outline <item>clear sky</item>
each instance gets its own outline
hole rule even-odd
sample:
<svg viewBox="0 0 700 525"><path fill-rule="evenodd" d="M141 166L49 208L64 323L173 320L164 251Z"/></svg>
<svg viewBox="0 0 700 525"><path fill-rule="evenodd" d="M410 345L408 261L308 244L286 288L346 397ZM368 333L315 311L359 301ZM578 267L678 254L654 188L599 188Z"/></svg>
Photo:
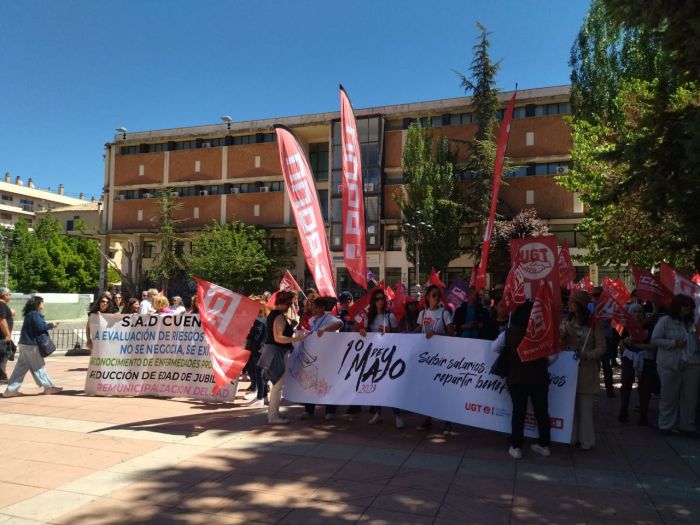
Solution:
<svg viewBox="0 0 700 525"><path fill-rule="evenodd" d="M0 0L0 176L8 171L43 188L65 184L67 194L100 195L103 182L103 143L113 140L115 128L122 126L134 131L218 123L221 114L244 120L338 110L338 83L344 83L356 108L463 96L452 69L466 72L477 33L475 22L479 21L492 31L491 57L502 62L498 80L499 89L528 88L567 84L569 50L588 7L589 0L504 0L488 2L471 0L345 0L234 1L214 0Z"/></svg>

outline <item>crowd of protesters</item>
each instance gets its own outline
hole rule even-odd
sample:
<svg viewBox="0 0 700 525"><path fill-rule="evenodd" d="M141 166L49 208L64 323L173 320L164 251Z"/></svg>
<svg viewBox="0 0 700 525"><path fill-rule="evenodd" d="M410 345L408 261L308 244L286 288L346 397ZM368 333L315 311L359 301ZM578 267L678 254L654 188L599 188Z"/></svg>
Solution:
<svg viewBox="0 0 700 525"><path fill-rule="evenodd" d="M363 337L369 332L422 334L426 339L436 335L493 340L492 348L508 362L506 380L513 405L509 454L516 459L522 457L527 403L531 401L537 423L538 437L531 450L542 456L550 456L550 423L548 411L549 366L557 356L522 362L516 349L524 337L533 303L528 300L509 315L497 288L486 305L476 288L470 286L466 301L453 311L443 302L442 290L432 285L427 287L422 298L405 297L401 306L402 316L397 320L383 288L377 287L370 292L367 314L363 321L355 322L349 315L354 296L344 291L337 298L319 297L315 290L307 290L303 303L296 292L281 291L276 294L272 310L268 309L269 294L254 298L261 303L260 313L248 340L251 358L246 369L251 381L250 392L247 396L253 406L269 403L268 420L269 424L287 424L290 420L279 413L279 396L286 377L286 362L293 344L313 334L320 336L328 332L357 332ZM694 302L690 296L676 294L668 306L637 301L635 291L625 308L646 331L646 340L635 339L625 330L620 333L609 321L595 316L596 303L601 300L602 287L596 287L591 294L584 290L563 291L563 308L559 334L563 350L575 353L579 363L572 437L572 443L585 451L595 447L594 402L601 388L601 370L607 397L616 397L612 370L619 367L621 373L619 422L628 424L633 383L638 380L639 425L650 425L649 404L653 395L659 395L658 428L665 434L681 434L698 438L696 422L700 384L700 352L693 318ZM369 407L368 425L380 423L383 418L381 407ZM395 426L401 430L407 424L399 409L393 409ZM331 421L336 415L338 406L325 406L324 418ZM309 419L315 415L315 405L306 405L301 419ZM426 431L432 427L432 418L427 418L416 428ZM355 418L361 407L347 407L347 417ZM452 425L445 421L443 433L454 434ZM272 385L268 399L268 380Z"/></svg>

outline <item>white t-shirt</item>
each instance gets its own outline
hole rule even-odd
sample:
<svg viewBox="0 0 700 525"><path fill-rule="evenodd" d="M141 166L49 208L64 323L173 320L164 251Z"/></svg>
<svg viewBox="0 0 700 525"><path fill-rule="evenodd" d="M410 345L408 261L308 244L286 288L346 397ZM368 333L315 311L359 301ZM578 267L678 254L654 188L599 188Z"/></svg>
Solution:
<svg viewBox="0 0 700 525"><path fill-rule="evenodd" d="M367 328L367 332L389 333L396 330L398 327L398 323L393 313L385 313L383 314L377 314L374 319L371 325Z"/></svg>
<svg viewBox="0 0 700 525"><path fill-rule="evenodd" d="M338 323L338 318L328 312L326 312L318 317L313 317L309 320L309 324L311 331L316 331L334 323ZM338 328L334 331L337 332Z"/></svg>
<svg viewBox="0 0 700 525"><path fill-rule="evenodd" d="M179 306L174 308L170 308L172 309L172 313L177 315L186 313L186 308L182 305Z"/></svg>
<svg viewBox="0 0 700 525"><path fill-rule="evenodd" d="M443 307L439 307L434 310L427 309L423 309L419 314L417 322L422 328L423 333L431 332L437 335L446 335L446 325L452 324L452 314Z"/></svg>
<svg viewBox="0 0 700 525"><path fill-rule="evenodd" d="M145 315L151 313L155 313L155 310L152 305L150 301L146 300L145 300L140 303L139 313Z"/></svg>

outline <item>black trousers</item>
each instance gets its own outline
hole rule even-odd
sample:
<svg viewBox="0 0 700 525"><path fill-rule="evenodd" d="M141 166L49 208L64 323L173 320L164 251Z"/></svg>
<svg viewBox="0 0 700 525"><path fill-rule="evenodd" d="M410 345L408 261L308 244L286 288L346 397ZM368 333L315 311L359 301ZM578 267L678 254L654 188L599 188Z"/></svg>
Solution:
<svg viewBox="0 0 700 525"><path fill-rule="evenodd" d="M522 448L524 439L524 428L528 398L531 398L538 429L538 444L542 446L549 446L550 442L550 421L548 411L548 384L538 385L510 384L508 387L512 402L513 407L511 425L512 425L511 436L511 444L513 448Z"/></svg>
<svg viewBox="0 0 700 525"><path fill-rule="evenodd" d="M613 366L616 361L618 350L619 337L611 336L613 337L606 337L605 341L606 345L606 350L601 359L601 365L603 370L604 382L607 393L611 393L614 391L613 380Z"/></svg>

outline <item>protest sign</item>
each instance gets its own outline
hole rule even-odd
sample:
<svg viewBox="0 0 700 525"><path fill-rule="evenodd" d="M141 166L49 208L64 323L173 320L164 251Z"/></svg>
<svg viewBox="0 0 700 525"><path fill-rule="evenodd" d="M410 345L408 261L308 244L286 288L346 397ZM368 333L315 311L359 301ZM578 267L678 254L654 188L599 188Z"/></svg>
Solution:
<svg viewBox="0 0 700 525"><path fill-rule="evenodd" d="M113 396L135 396L144 395L164 397L183 397L207 400L234 401L237 384L229 384L220 389L216 395L212 395L212 388L215 381L207 344L198 315L170 315L160 316L101 314L89 317L93 344L86 380L85 389L86 394Z"/></svg>
<svg viewBox="0 0 700 525"><path fill-rule="evenodd" d="M503 432L510 432L512 406L505 380L489 373L497 354L490 349L491 341L437 336L428 339L421 335L368 333L365 338L355 333L334 333L307 339L296 346L289 363L289 372L284 389L284 397L292 402L324 404L388 406L411 411L462 424ZM549 407L553 441L566 443L570 442L578 368L573 352L562 352L550 368ZM536 436L536 425L530 408L526 422L526 435Z"/></svg>

